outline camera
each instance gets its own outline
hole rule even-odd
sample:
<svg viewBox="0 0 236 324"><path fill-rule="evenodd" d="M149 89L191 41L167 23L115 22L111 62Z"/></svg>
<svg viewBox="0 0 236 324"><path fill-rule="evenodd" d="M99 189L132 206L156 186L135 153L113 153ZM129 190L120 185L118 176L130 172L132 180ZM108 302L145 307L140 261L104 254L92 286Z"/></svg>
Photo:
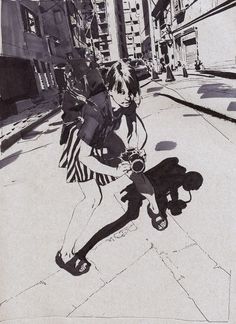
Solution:
<svg viewBox="0 0 236 324"><path fill-rule="evenodd" d="M139 149L133 148L132 149L128 149L124 152L121 154L120 158L122 161L129 162L131 167L131 170L135 173L142 173L145 169L145 155L141 154L141 152Z"/></svg>

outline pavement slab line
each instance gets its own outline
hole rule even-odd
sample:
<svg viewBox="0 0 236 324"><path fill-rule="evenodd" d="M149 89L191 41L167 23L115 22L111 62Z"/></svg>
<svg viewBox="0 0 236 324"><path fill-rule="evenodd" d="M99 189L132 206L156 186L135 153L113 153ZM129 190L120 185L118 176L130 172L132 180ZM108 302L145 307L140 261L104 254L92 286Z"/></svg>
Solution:
<svg viewBox="0 0 236 324"><path fill-rule="evenodd" d="M178 284L184 291L189 299L193 302L195 306L208 323L227 323L230 319L230 306L231 297L230 299L231 287L231 271L232 270L228 271L219 265L197 242L197 241L192 238L179 224L175 219L175 218L168 213L169 215L173 220L176 224L193 243L187 245L181 249L172 251L172 253L177 253L189 248L196 246L216 265L212 268L215 269L219 269L226 273L229 277L229 281L228 304L228 319L224 321L212 321L208 319L195 300L181 282L182 279L186 278L179 272L178 268L173 261L172 261L167 252L161 251L159 251L154 245L154 249L157 253L165 266L171 273L174 279Z"/></svg>
<svg viewBox="0 0 236 324"><path fill-rule="evenodd" d="M153 245L151 243L151 246L141 255L133 261L133 262L123 269L112 278L109 281L105 282L104 281L104 280L100 278L104 283L105 284L94 292L81 303L69 313L68 313L66 317L70 317L72 313L87 302L95 295L101 290L108 285L114 280L118 277L124 272L134 265L143 257L147 254L153 249ZM96 266L95 268L99 273L100 277L101 275L101 274L99 270L98 270Z"/></svg>
<svg viewBox="0 0 236 324"><path fill-rule="evenodd" d="M10 300L14 299L23 294L29 290L33 289L34 288L39 285L47 285L46 281L50 278L55 275L60 271L61 271L60 269L58 270L57 271L52 273L45 278L26 288L19 292L15 295L8 298L7 298L1 302L0 303L0 307L4 304L9 302Z"/></svg>

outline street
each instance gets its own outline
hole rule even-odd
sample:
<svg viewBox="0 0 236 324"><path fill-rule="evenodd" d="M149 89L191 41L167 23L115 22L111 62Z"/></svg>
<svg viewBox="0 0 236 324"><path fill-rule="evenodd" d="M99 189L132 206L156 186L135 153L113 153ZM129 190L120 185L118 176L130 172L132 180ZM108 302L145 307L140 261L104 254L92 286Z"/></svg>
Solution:
<svg viewBox="0 0 236 324"><path fill-rule="evenodd" d="M103 241L88 254L88 258L92 264L90 272L80 277L74 277L57 267L54 261L55 255L60 247L74 207L83 198L77 183L67 184L65 170L57 167L62 148L59 144L61 124L60 112L26 135L2 154L1 191L2 212L1 219L0 253L2 272L0 280L0 321L11 320L11 323L34 322L43 317L45 323L63 323L66 316L77 323L109 323L118 318L120 323L197 323L202 322L223 323L235 323L236 318L235 309L236 298L235 281L233 269L236 263L235 250L235 211L236 173L234 172L236 163L236 139L235 124L209 116L177 103L168 98L160 95L161 85L156 82L151 82L142 88L143 100L138 110L148 132L148 140L145 148L147 155L147 170L169 157L177 157L180 164L190 171L197 171L203 176L203 184L199 190L192 192L192 200L178 217L169 215L169 227L163 232L156 231L152 226L146 210L147 205L144 201L139 218ZM101 227L123 215L126 206L119 199L119 192L130 182L122 178L104 187L103 194L104 200L92 217L101 217ZM188 193L183 191L179 194L184 201L189 199ZM91 224L91 236L95 232Z"/></svg>

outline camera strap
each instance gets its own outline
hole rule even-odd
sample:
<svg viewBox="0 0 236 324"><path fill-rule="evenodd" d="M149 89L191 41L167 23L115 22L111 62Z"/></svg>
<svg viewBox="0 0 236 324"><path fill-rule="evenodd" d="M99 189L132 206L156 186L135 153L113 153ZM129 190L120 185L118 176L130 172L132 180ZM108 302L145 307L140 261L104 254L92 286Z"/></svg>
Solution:
<svg viewBox="0 0 236 324"><path fill-rule="evenodd" d="M142 150L146 144L148 136L146 128L142 120L137 113L135 113L137 118L140 122L144 130L145 134L145 139L141 147L140 146L140 150Z"/></svg>

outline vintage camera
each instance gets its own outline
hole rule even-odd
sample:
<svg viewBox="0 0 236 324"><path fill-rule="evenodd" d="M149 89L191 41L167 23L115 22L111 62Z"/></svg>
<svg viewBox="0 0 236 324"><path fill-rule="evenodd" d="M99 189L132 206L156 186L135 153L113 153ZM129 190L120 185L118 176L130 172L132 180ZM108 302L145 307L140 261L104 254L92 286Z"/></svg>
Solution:
<svg viewBox="0 0 236 324"><path fill-rule="evenodd" d="M132 149L128 149L124 152L122 153L120 157L122 161L129 162L131 167L131 170L135 173L142 173L145 169L145 159L146 155L141 154L141 152L139 149L133 148Z"/></svg>

